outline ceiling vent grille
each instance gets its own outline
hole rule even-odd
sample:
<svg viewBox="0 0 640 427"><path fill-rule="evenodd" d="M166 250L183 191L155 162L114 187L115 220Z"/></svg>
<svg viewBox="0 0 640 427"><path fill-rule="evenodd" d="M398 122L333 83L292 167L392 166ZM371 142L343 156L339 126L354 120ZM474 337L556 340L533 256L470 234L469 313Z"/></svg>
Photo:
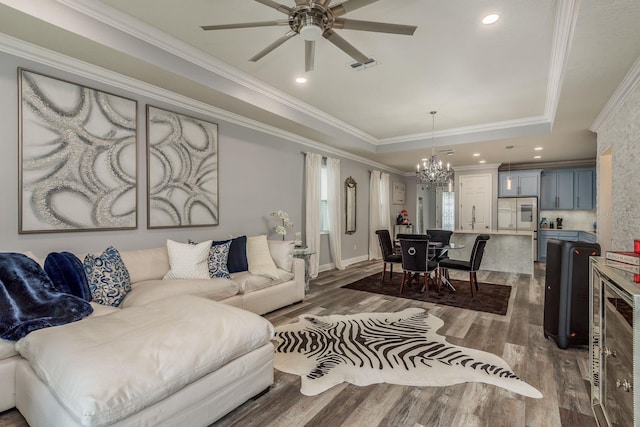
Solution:
<svg viewBox="0 0 640 427"><path fill-rule="evenodd" d="M349 65L353 71L359 71L379 65L379 62L373 58L369 59L363 63L355 62L350 63Z"/></svg>

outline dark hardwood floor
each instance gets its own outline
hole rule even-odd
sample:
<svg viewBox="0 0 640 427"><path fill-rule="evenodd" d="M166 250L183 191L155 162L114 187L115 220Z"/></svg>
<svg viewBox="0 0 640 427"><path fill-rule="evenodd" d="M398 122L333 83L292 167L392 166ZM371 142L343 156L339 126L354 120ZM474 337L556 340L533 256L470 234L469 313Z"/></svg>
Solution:
<svg viewBox="0 0 640 427"><path fill-rule="evenodd" d="M445 326L439 331L449 342L494 353L504 358L521 378L542 392L543 399L527 398L495 386L473 383L444 387L416 387L382 384L360 387L344 383L312 398L299 393L300 378L275 370L275 382L268 393L241 406L217 422L215 426L485 426L571 426L590 427L596 425L589 404L588 353L586 349L559 350L553 341L543 337L544 264L537 265L534 276L483 271L478 273L478 282L501 283L513 286L508 313L503 316L344 289L340 286L381 271L381 262L360 262L342 271L334 270L322 273L313 280L304 302L281 309L264 316L276 325L293 322L302 314L311 313L319 315L356 313L370 311L389 312L411 307L422 307L444 320ZM14 427L27 425L15 409L0 414L0 427ZM453 277L466 279L465 275L452 272Z"/></svg>

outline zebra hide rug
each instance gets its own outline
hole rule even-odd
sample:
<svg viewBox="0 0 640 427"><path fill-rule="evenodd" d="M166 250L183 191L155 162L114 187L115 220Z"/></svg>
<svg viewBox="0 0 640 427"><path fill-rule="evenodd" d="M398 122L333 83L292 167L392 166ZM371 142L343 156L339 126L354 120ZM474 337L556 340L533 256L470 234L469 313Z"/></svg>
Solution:
<svg viewBox="0 0 640 427"><path fill-rule="evenodd" d="M298 322L276 327L274 366L281 371L301 376L301 392L311 397L345 381L360 386L382 383L416 386L445 386L468 382L479 382L495 385L528 397L541 398L542 393L517 377L503 359L491 353L453 345L435 332L445 324L442 320L418 308L411 308L395 313L364 313L353 315L336 315L323 317L312 315L301 315Z"/></svg>

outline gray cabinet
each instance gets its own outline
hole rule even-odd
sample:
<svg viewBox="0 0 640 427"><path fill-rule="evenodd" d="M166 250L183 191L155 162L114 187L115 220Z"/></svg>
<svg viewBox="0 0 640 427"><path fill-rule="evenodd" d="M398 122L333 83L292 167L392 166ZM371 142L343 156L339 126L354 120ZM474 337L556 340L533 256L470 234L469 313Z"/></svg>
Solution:
<svg viewBox="0 0 640 427"><path fill-rule="evenodd" d="M587 170L578 170L574 172L574 189L575 197L574 208L578 210L590 210L595 209L594 190L594 178L595 172L592 168Z"/></svg>
<svg viewBox="0 0 640 427"><path fill-rule="evenodd" d="M553 239L571 241L579 241L579 231L571 231L555 230L549 229L551 230L540 230L538 233L538 261L545 261L547 253L547 243L549 239Z"/></svg>
<svg viewBox="0 0 640 427"><path fill-rule="evenodd" d="M543 210L590 210L594 209L595 203L595 180L594 178L595 172L594 168L589 169L567 170L557 170L543 171L541 176L540 193L540 208Z"/></svg>
<svg viewBox="0 0 640 427"><path fill-rule="evenodd" d="M592 257L590 276L590 329L589 334L591 398L592 408L599 426L640 426L639 410L640 392L635 386L640 383L640 331L633 325L640 306L640 290L634 280L634 275L608 266L603 257Z"/></svg>
<svg viewBox="0 0 640 427"><path fill-rule="evenodd" d="M539 196L539 190L540 170L530 170L526 171L499 172L499 197L520 197ZM511 189L508 189L507 181L509 176L511 177Z"/></svg>
<svg viewBox="0 0 640 427"><path fill-rule="evenodd" d="M540 208L544 210L554 210L556 209L569 210L573 209L574 201L574 174L572 170L566 171L543 171L541 178L541 195Z"/></svg>
<svg viewBox="0 0 640 427"><path fill-rule="evenodd" d="M581 231L580 231L578 236L578 240L581 241L591 243L597 243L597 237L595 234L587 232Z"/></svg>

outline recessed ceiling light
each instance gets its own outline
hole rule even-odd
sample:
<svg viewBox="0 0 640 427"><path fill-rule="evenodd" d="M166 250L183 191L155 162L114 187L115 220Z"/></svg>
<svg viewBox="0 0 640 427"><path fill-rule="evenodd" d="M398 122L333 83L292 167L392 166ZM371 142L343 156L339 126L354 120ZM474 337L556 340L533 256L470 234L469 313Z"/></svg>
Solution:
<svg viewBox="0 0 640 427"><path fill-rule="evenodd" d="M533 159L541 159L541 155L537 155L533 157L535 158Z"/></svg>
<svg viewBox="0 0 640 427"><path fill-rule="evenodd" d="M473 153L473 157L479 157L480 155L480 153Z"/></svg>
<svg viewBox="0 0 640 427"><path fill-rule="evenodd" d="M307 82L307 79L304 77L298 77L295 79L296 83L302 84Z"/></svg>
<svg viewBox="0 0 640 427"><path fill-rule="evenodd" d="M535 151L539 151L543 150L543 147L535 147L534 149Z"/></svg>
<svg viewBox="0 0 640 427"><path fill-rule="evenodd" d="M496 22L500 19L500 16L497 14L489 14L482 19L482 23L486 25L488 25L492 24Z"/></svg>
<svg viewBox="0 0 640 427"><path fill-rule="evenodd" d="M480 160L479 163L482 164L486 163L486 160Z"/></svg>

